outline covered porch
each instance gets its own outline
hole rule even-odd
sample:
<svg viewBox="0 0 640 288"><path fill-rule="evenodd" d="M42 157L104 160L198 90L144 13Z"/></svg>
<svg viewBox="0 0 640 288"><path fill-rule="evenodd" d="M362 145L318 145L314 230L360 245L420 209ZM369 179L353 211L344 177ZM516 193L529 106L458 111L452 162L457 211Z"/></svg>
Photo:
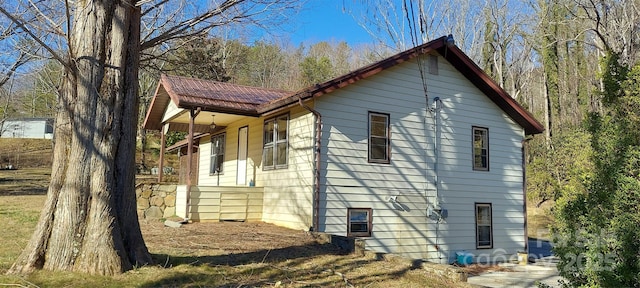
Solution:
<svg viewBox="0 0 640 288"><path fill-rule="evenodd" d="M244 221L262 220L263 198L264 188L254 187L256 176L261 160L261 121L258 106L278 99L290 93L285 91L278 91L205 80L174 76L162 75L157 89L145 119L144 128L161 132L161 141L159 157L158 182L163 182L164 155L169 150L177 150L180 155L180 178L176 198L176 215L186 220L207 221L227 220ZM185 139L169 148L165 148L167 134L174 131L186 133ZM252 141L249 140L249 122L252 127Z"/></svg>

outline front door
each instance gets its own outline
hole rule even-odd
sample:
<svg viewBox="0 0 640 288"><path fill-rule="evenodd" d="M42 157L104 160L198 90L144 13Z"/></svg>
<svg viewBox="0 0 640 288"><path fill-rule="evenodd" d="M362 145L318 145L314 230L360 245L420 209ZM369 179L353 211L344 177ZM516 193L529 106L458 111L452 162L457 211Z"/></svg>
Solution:
<svg viewBox="0 0 640 288"><path fill-rule="evenodd" d="M247 171L247 162L248 140L248 127L247 126L239 128L238 139L238 149L237 172L237 185L246 185Z"/></svg>

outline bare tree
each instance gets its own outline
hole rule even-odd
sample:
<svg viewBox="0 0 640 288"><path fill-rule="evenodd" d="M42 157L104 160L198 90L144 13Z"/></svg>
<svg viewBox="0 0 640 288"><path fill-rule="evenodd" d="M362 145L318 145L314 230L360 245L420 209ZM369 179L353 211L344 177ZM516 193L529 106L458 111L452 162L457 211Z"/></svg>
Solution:
<svg viewBox="0 0 640 288"><path fill-rule="evenodd" d="M12 23L7 21L0 21L0 99L1 103L0 110L0 136L4 130L4 123L11 115L15 109L14 104L14 100L12 96L13 88L13 84L9 89L5 89L5 85L9 83L13 78L18 70L23 66L33 60L32 51L24 47L26 43L21 37L21 33L16 30L16 26Z"/></svg>
<svg viewBox="0 0 640 288"><path fill-rule="evenodd" d="M360 4L345 8L374 39L389 46L398 51L404 50L421 44L444 35L453 34L456 40L456 44L469 54L472 59L476 60L480 59L482 35L482 9L486 4L481 1L462 1L458 0L430 1L420 0L416 1L404 0L400 2L391 0L363 0L365 9Z"/></svg>
<svg viewBox="0 0 640 288"><path fill-rule="evenodd" d="M614 52L620 54L622 60L632 64L640 58L640 37L637 36L638 32L638 22L640 22L640 2L635 0L628 1L610 0L572 0L571 4L576 6L580 9L574 12L573 16L580 19L585 20L586 25L584 33L590 33L591 42L603 55L607 52Z"/></svg>
<svg viewBox="0 0 640 288"><path fill-rule="evenodd" d="M23 273L43 268L49 270L70 270L96 274L111 275L153 262L142 236L137 216L134 181L136 132L139 109L138 79L141 51L190 35L205 33L216 27L237 21L258 21L269 15L286 15L286 13L268 13L277 9L292 9L293 1L228 0L211 2L210 7L203 8L191 5L186 1L154 0L96 0L92 1L27 1L18 3L24 14L8 11L5 3L0 4L0 14L7 18L45 49L50 57L60 62L65 67L56 119L52 175L46 201L34 233L27 246L11 268L9 273ZM35 15L39 22L26 22L23 14ZM36 31L50 30L49 38L38 37ZM62 17L51 17L47 11L62 12Z"/></svg>

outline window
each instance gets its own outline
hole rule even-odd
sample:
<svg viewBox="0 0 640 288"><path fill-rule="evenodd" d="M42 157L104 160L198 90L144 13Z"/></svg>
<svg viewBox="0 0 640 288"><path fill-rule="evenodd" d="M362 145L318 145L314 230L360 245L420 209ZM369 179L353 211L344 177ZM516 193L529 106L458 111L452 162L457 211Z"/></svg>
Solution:
<svg viewBox="0 0 640 288"><path fill-rule="evenodd" d="M376 163L390 163L390 142L389 115L385 114L370 112L369 115L369 139L368 156L369 162Z"/></svg>
<svg viewBox="0 0 640 288"><path fill-rule="evenodd" d="M263 170L272 169L287 168L288 160L288 125L289 115L283 115L272 119L267 120L264 122L263 155Z"/></svg>
<svg viewBox="0 0 640 288"><path fill-rule="evenodd" d="M472 127L473 133L473 170L488 171L489 169L489 142L488 129L479 127Z"/></svg>
<svg viewBox="0 0 640 288"><path fill-rule="evenodd" d="M54 120L52 119L47 119L45 123L45 134L53 134L54 132Z"/></svg>
<svg viewBox="0 0 640 288"><path fill-rule="evenodd" d="M372 220L372 209L368 208L349 208L347 212L348 212L348 230L347 237L356 237L358 236L367 237L371 236Z"/></svg>
<svg viewBox="0 0 640 288"><path fill-rule="evenodd" d="M492 248L492 207L490 203L475 203L476 227L476 248Z"/></svg>
<svg viewBox="0 0 640 288"><path fill-rule="evenodd" d="M210 176L217 173L219 174L223 172L223 168L225 148L225 134L218 134L211 137L211 151L210 172Z"/></svg>

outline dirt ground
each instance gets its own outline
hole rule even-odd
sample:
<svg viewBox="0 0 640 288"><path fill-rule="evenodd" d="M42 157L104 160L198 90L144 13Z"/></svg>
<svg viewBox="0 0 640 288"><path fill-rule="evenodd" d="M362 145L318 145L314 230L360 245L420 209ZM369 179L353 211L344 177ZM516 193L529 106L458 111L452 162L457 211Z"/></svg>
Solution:
<svg viewBox="0 0 640 288"><path fill-rule="evenodd" d="M302 231L288 229L270 224L258 222L245 223L241 222L196 222L184 225L179 228L165 227L162 221L142 219L140 224L144 238L152 253L164 257L163 255L183 256L190 261L194 259L213 265L239 265L254 262L264 262L279 261L290 258L293 254L297 257L307 257L316 255L320 253L329 254L345 254L341 250L330 244L322 244L310 233ZM183 263L178 259L168 259L171 264L196 264L198 263ZM167 259L155 259L160 263Z"/></svg>
<svg viewBox="0 0 640 288"><path fill-rule="evenodd" d="M380 261L373 253L362 256L348 253L315 237L311 233L279 227L271 224L256 222L199 222L187 224L179 228L164 227L161 221L143 219L140 224L146 242L157 263L166 268L181 269L185 264L189 267L230 267L234 270L244 270L242 276L234 275L226 268L224 273L235 285L222 285L226 287L363 287L471 287L466 283L453 281L437 275L432 275L421 269L417 269L408 261ZM179 283L172 280L164 280L157 286L171 286Z"/></svg>

